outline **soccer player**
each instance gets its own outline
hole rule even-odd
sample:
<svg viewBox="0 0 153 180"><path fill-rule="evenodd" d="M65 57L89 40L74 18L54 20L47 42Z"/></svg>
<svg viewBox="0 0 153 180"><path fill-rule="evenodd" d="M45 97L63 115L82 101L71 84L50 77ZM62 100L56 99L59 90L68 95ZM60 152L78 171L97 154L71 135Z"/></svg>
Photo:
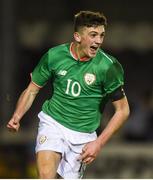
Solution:
<svg viewBox="0 0 153 180"><path fill-rule="evenodd" d="M128 117L129 113L129 108L127 99L123 89L124 81L123 69L119 62L112 56L106 53L100 48L103 42L105 34L106 18L101 12L81 11L74 16L74 38L73 42L60 45L50 49L43 55L40 61L31 74L31 81L27 88L23 92L19 98L17 105L12 117L6 126L12 131L18 131L21 119L31 106L40 89L44 86L49 79L52 78L54 92L52 97L44 102L42 109L38 116L40 119L37 138L36 148L37 166L39 178L56 178L57 173L63 178L81 178L85 169L85 166L93 161L106 143L125 121ZM111 100L115 110L113 115L105 128L97 138L96 130L99 126L101 121L104 107L108 100Z"/></svg>

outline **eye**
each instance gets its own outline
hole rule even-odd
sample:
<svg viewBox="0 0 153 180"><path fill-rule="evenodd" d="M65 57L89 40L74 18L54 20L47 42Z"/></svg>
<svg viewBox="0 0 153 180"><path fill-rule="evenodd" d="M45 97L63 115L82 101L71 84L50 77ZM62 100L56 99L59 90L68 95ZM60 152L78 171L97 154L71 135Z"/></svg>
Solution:
<svg viewBox="0 0 153 180"><path fill-rule="evenodd" d="M96 35L95 33L91 33L93 34L89 34L91 35L89 36L93 38L97 36Z"/></svg>
<svg viewBox="0 0 153 180"><path fill-rule="evenodd" d="M100 36L102 39L105 35L105 33L102 33Z"/></svg>

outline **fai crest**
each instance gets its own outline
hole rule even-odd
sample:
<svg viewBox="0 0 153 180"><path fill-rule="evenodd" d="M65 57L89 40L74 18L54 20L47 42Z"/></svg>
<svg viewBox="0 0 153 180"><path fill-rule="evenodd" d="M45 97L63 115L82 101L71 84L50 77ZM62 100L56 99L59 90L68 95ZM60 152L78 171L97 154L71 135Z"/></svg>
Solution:
<svg viewBox="0 0 153 180"><path fill-rule="evenodd" d="M39 144L43 144L47 139L47 137L43 135L39 137Z"/></svg>
<svg viewBox="0 0 153 180"><path fill-rule="evenodd" d="M96 80L96 76L95 75L90 73L86 73L84 77L84 79L86 83L86 84L90 85L94 83L93 82Z"/></svg>

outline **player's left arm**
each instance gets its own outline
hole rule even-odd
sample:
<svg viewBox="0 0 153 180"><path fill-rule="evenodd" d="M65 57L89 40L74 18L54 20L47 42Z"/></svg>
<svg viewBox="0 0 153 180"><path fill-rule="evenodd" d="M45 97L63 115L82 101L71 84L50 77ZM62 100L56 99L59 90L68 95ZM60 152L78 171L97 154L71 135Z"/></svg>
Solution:
<svg viewBox="0 0 153 180"><path fill-rule="evenodd" d="M115 96L113 96L116 100L115 99L112 103L115 109L115 110L114 114L105 128L95 141L89 142L91 143L86 144L82 151L81 158L82 161L87 164L91 163L96 157L100 151L101 149L107 142L112 136L122 125L125 122L129 115L129 111L130 113L128 102L126 96L123 96L120 100L120 94L116 94L115 92Z"/></svg>
<svg viewBox="0 0 153 180"><path fill-rule="evenodd" d="M122 98L122 99L114 101L112 103L115 109L115 113L114 114L110 120L106 127L97 139L97 141L100 145L102 148L105 144L111 137L123 124L127 119L129 115L130 112L128 102L126 96Z"/></svg>

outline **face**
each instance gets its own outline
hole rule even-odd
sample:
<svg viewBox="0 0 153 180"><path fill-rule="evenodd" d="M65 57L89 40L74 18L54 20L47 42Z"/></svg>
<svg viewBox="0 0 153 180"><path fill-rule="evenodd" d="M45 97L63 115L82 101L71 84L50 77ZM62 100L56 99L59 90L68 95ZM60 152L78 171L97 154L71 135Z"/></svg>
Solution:
<svg viewBox="0 0 153 180"><path fill-rule="evenodd" d="M103 25L95 27L83 27L79 32L75 32L77 33L76 36L78 36L74 39L78 42L79 45L78 46L78 52L81 58L82 57L86 57L91 58L95 57L97 52L101 45L102 45L105 33L105 29Z"/></svg>

